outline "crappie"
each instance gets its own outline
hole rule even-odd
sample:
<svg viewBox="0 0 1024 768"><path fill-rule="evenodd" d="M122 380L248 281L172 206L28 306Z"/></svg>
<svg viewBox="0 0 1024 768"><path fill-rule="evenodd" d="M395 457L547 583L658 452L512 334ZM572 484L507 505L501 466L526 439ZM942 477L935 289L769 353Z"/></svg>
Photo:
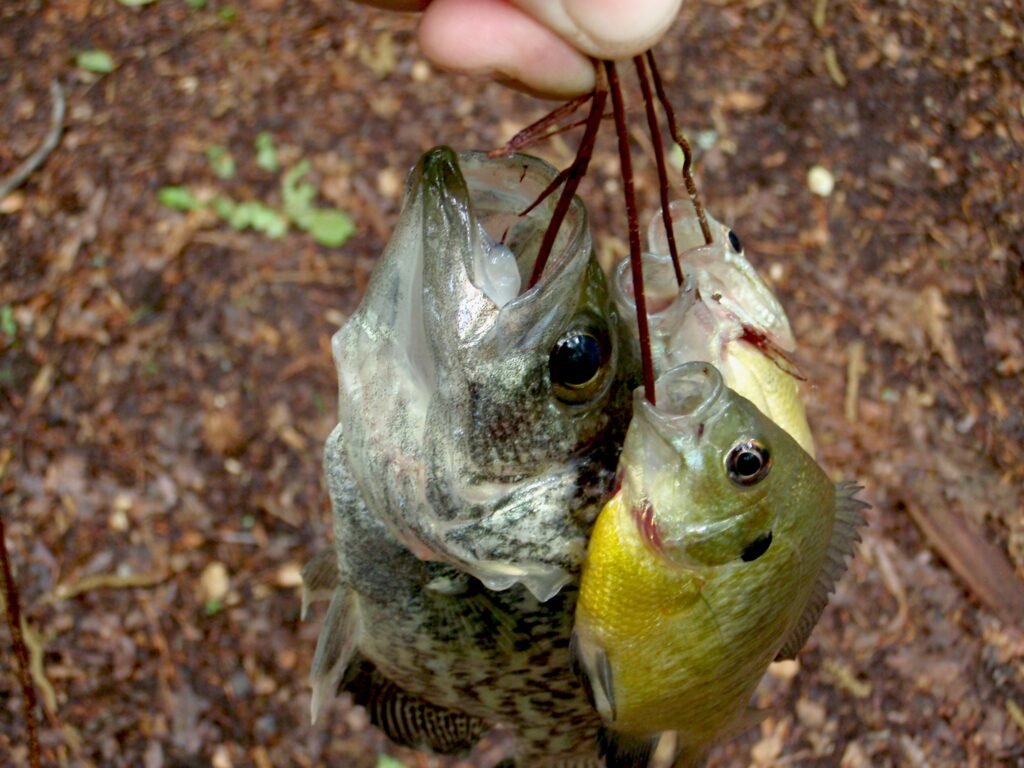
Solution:
<svg viewBox="0 0 1024 768"><path fill-rule="evenodd" d="M557 173L547 163L522 155L498 159L440 148L426 152L410 175L400 220L358 310L333 340L339 375L339 423L326 444L325 469L332 502L336 552L315 557L304 572L308 599L331 598L312 668L314 718L324 699L346 689L395 742L449 753L469 749L484 729L503 722L517 737L521 765L593 765L600 720L583 695L569 665L568 646L577 592L574 585L593 518L610 493L639 371L626 366L604 275L595 263L583 204L574 200L544 274L536 286L519 294L518 275L528 275L554 205L546 203L524 217L518 216Z"/></svg>
<svg viewBox="0 0 1024 768"><path fill-rule="evenodd" d="M412 176L400 221L359 307L332 342L339 378L339 422L345 427L344 460L368 507L411 552L421 559L446 562L499 590L521 582L542 602L557 593L578 568L609 466L614 464L629 400L620 385L618 347L605 280L591 254L590 236L581 203L573 207L542 278L531 290L520 293L520 274L528 274L551 212L551 203L522 219L516 215L532 202L550 172L540 161L524 156L489 161L480 153L460 157L470 188L449 149L426 154Z"/></svg>
<svg viewBox="0 0 1024 768"><path fill-rule="evenodd" d="M656 407L636 391L633 417L621 456L622 487L603 509L594 527L581 580L574 632L574 657L592 699L607 727L604 740L608 767L644 766L660 732L677 731L685 765L699 761L710 744L744 726L744 711L756 686L772 659L794 657L813 629L856 541L862 503L854 499L855 485L834 485L815 461L791 436L723 382L721 374L708 363L688 363L665 372L656 380Z"/></svg>
<svg viewBox="0 0 1024 768"><path fill-rule="evenodd" d="M655 375L690 361L710 362L720 370L727 386L753 402L765 414L793 436L808 453L814 455L814 446L800 391L799 376L790 358L796 346L785 311L744 255L740 240L734 231L707 216L713 243L706 245L692 204L687 200L672 202L673 229L685 278L682 288L677 282L660 213L653 218L648 229L648 252L643 253L643 268ZM613 294L621 318L631 326L631 355L640 356L632 278L627 258L615 268Z"/></svg>

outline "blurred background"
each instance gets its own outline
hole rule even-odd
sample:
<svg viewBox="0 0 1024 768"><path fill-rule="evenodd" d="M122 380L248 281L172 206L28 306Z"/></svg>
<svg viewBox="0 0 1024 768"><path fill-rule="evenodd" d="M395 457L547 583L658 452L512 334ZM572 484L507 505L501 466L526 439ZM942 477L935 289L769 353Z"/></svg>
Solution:
<svg viewBox="0 0 1024 768"><path fill-rule="evenodd" d="M299 622L300 568L331 540L329 509L321 475L322 443L334 423L336 380L328 339L357 304L398 213L406 170L431 145L492 149L553 107L482 80L436 72L417 52L413 19L332 0L5 0L0 7L0 185L53 131L54 81L67 99L62 133L46 162L0 201L0 506L21 599L47 763L83 766L493 766L506 744L493 737L466 759L442 761L391 747L342 696L311 727L306 680L321 614ZM709 211L740 233L748 256L779 294L794 324L820 458L835 478L859 478L873 509L856 558L799 662L773 666L757 698L773 712L761 725L714 752L711 766L984 766L1024 764L1024 161L1024 20L1019 2L691 0L657 54L682 126L696 149L698 183ZM599 255L606 266L627 252L618 158L609 125L580 191L589 208ZM0 764L27 765L25 721L8 625L0 623ZM656 210L657 186L631 66L627 81L643 222ZM562 167L571 160L577 137L571 133L532 150Z"/></svg>

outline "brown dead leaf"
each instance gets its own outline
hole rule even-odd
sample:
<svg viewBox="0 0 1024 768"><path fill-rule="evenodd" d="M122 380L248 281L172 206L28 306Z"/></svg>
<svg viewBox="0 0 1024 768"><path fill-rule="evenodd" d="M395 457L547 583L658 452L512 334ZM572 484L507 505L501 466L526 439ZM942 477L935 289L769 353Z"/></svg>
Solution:
<svg viewBox="0 0 1024 768"><path fill-rule="evenodd" d="M748 91L732 91L722 96L721 106L726 109L741 112L746 112L755 111L763 107L766 102L766 98L764 94L750 92Z"/></svg>
<svg viewBox="0 0 1024 768"><path fill-rule="evenodd" d="M939 492L944 482L933 472L918 472L911 476L909 489L915 498L909 499L907 505L908 511L929 542L964 582L977 598L1005 621L1016 626L1024 626L1024 583L1017 576L1005 552L990 542L972 523L952 509L944 495Z"/></svg>
<svg viewBox="0 0 1024 768"><path fill-rule="evenodd" d="M244 448L248 441L248 437L237 415L229 410L212 410L203 415L203 440L205 444L211 451L226 456L237 456Z"/></svg>
<svg viewBox="0 0 1024 768"><path fill-rule="evenodd" d="M961 365L954 341L949 327L950 311L939 288L935 286L927 286L918 296L916 302L916 308L923 319L925 330L933 348L950 368L957 370L961 370Z"/></svg>

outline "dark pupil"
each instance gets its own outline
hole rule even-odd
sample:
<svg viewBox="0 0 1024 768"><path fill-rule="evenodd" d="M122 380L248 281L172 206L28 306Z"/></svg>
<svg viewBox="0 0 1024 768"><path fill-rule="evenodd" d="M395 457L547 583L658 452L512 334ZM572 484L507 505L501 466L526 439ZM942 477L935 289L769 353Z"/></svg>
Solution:
<svg viewBox="0 0 1024 768"><path fill-rule="evenodd" d="M734 469L736 473L739 477L744 478L756 476L763 466L763 461L760 455L754 451L746 450L738 454L735 460Z"/></svg>
<svg viewBox="0 0 1024 768"><path fill-rule="evenodd" d="M560 341L551 352L549 362L550 373L553 381L568 386L581 386L591 381L600 369L602 353L601 346L596 338L588 334L576 334Z"/></svg>
<svg viewBox="0 0 1024 768"><path fill-rule="evenodd" d="M750 562L755 560L762 556L768 549L772 541L772 532L768 531L749 544L743 551L740 558L745 562Z"/></svg>
<svg viewBox="0 0 1024 768"><path fill-rule="evenodd" d="M734 231L730 229L727 236L729 241L730 245L734 251L738 252L742 252L742 247L741 242L738 236Z"/></svg>

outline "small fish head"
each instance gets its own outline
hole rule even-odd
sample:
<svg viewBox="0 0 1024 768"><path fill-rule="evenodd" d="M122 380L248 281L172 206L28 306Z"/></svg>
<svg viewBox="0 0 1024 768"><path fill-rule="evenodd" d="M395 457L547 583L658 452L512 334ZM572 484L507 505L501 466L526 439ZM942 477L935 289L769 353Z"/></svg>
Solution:
<svg viewBox="0 0 1024 768"><path fill-rule="evenodd" d="M816 515L831 502L831 486L826 475L789 435L761 413L753 404L726 387L718 370L708 363L688 363L664 373L656 380L656 406L650 403L637 391L633 417L621 460L626 469L624 485L631 499L644 499L650 506L648 529L653 522L664 557L682 567L697 568L758 559L770 550L772 541L799 528L801 515Z"/></svg>
<svg viewBox="0 0 1024 768"><path fill-rule="evenodd" d="M780 304L745 256L739 236L705 212L712 240L706 244L697 216L689 199L671 202L673 229L684 281L681 286L676 278L661 214L653 218L648 229L648 252L643 255L643 273L656 369L660 373L675 365L695 360L708 361L721 368L728 343L746 336L763 340L762 348L769 353L793 351L794 343L788 320ZM619 311L633 338L637 337L632 279L627 259L617 266L613 283L613 292Z"/></svg>

